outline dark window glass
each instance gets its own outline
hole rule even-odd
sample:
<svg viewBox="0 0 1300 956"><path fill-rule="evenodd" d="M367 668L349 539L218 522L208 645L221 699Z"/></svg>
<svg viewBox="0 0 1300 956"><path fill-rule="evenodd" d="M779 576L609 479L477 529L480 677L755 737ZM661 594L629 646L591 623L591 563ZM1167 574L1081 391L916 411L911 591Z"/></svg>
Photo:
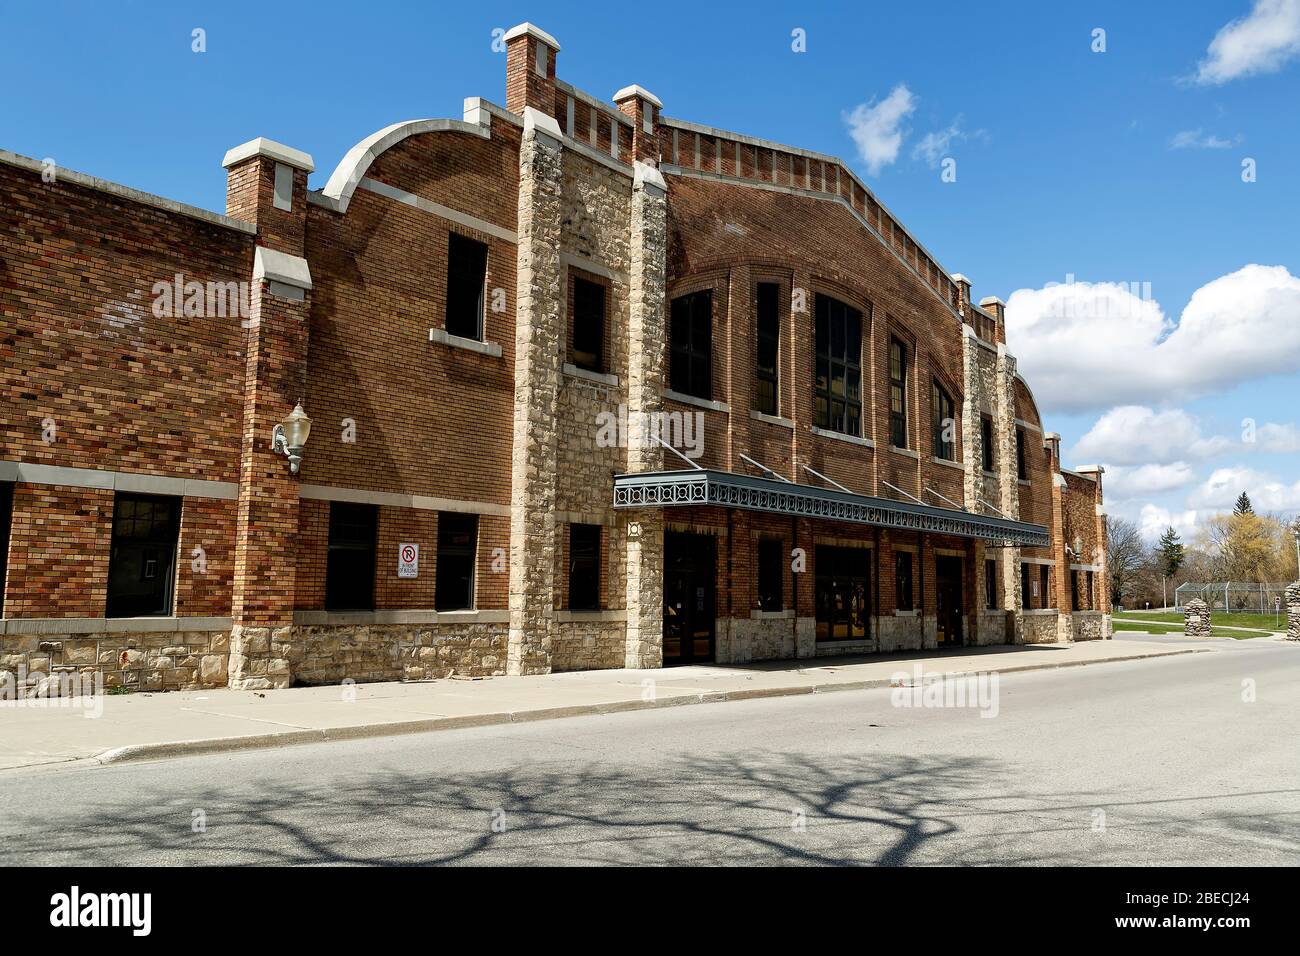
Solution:
<svg viewBox="0 0 1300 956"><path fill-rule="evenodd" d="M474 565L477 545L478 515L441 512L438 518L438 544L435 571L435 610L458 610L473 608Z"/></svg>
<svg viewBox="0 0 1300 956"><path fill-rule="evenodd" d="M1020 569L1022 598L1021 603L1022 608L1027 609L1031 608L1031 591L1030 566L1026 563L1022 563Z"/></svg>
<svg viewBox="0 0 1300 956"><path fill-rule="evenodd" d="M893 446L901 448L908 448L907 431L907 399L906 390L907 356L906 348L898 339L890 338L890 439Z"/></svg>
<svg viewBox="0 0 1300 956"><path fill-rule="evenodd" d="M998 608L997 567L996 560L986 560L985 577L985 589L986 607L991 610Z"/></svg>
<svg viewBox="0 0 1300 956"><path fill-rule="evenodd" d="M937 458L952 461L956 461L955 440L956 424L953 399L938 383L934 382L932 388L933 436L933 455Z"/></svg>
<svg viewBox="0 0 1300 956"><path fill-rule="evenodd" d="M600 608L600 571L601 529L598 525L571 524L569 538L569 589L568 594L569 608L577 610L595 610Z"/></svg>
<svg viewBox="0 0 1300 956"><path fill-rule="evenodd" d="M712 293L710 289L675 298L672 304L670 339L670 389L704 399L711 399L711 325Z"/></svg>
<svg viewBox="0 0 1300 956"><path fill-rule="evenodd" d="M481 341L488 247L483 243L452 233L449 238L446 331L450 334Z"/></svg>
<svg viewBox="0 0 1300 956"><path fill-rule="evenodd" d="M1016 436L1017 471L1018 479L1027 480L1027 473L1025 449L1025 432L1021 429L1017 429Z"/></svg>
<svg viewBox="0 0 1300 956"><path fill-rule="evenodd" d="M1041 600L1040 607L1045 608L1053 607L1056 603L1049 596L1050 590L1049 586L1050 582L1049 569L1048 565L1040 565L1039 568Z"/></svg>
<svg viewBox="0 0 1300 956"><path fill-rule="evenodd" d="M603 371L603 355L606 299L604 286L581 278L574 278L574 311L572 357L573 363L580 368L596 371Z"/></svg>
<svg viewBox="0 0 1300 956"><path fill-rule="evenodd" d="M913 556L911 552L897 551L895 555L896 608L901 611L910 611L914 609L913 586Z"/></svg>
<svg viewBox="0 0 1300 956"><path fill-rule="evenodd" d="M106 611L107 617L125 617L171 615L179 531L181 498L123 494L115 496Z"/></svg>
<svg viewBox="0 0 1300 956"><path fill-rule="evenodd" d="M1079 576L1079 571L1071 569L1070 574L1071 596L1071 610L1076 611L1081 610L1082 606Z"/></svg>
<svg viewBox="0 0 1300 956"><path fill-rule="evenodd" d="M861 313L849 306L826 296L818 295L815 304L816 352L814 375L814 424L820 428L856 436L861 435Z"/></svg>
<svg viewBox="0 0 1300 956"><path fill-rule="evenodd" d="M0 482L0 617L3 617L4 597L8 555L12 524L12 516L14 484L10 482Z"/></svg>
<svg viewBox="0 0 1300 956"><path fill-rule="evenodd" d="M821 641L866 639L869 635L869 572L870 550L862 548L842 548L821 546L816 548L815 563L816 639Z"/></svg>
<svg viewBox="0 0 1300 956"><path fill-rule="evenodd" d="M373 610L377 539L378 506L374 505L331 501L330 507L326 578L325 608L329 610Z"/></svg>
<svg viewBox="0 0 1300 956"><path fill-rule="evenodd" d="M1086 571L1086 608L1090 610L1094 609L1094 575L1092 571Z"/></svg>
<svg viewBox="0 0 1300 956"><path fill-rule="evenodd" d="M778 415L779 312L779 285L774 283L759 283L757 289L757 327L756 360L757 376L754 408L762 414Z"/></svg>
<svg viewBox="0 0 1300 956"><path fill-rule="evenodd" d="M988 416L982 416L981 421L982 445L982 466L985 471L995 471L994 441L994 433L992 419Z"/></svg>
<svg viewBox="0 0 1300 956"><path fill-rule="evenodd" d="M759 541L758 557L759 561L758 574L758 599L759 609L763 611L779 611L783 609L783 593L785 554L783 541L774 539L764 539Z"/></svg>

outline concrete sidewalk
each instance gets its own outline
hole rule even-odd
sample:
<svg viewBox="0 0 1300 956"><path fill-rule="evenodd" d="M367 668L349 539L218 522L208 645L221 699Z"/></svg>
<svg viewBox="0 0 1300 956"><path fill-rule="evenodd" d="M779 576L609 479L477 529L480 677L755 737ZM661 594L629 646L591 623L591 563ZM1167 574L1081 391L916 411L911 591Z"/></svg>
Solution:
<svg viewBox="0 0 1300 956"><path fill-rule="evenodd" d="M43 707L0 703L0 771L90 758L103 763L505 723L699 703L890 686L893 675L921 666L923 674L1024 671L1215 651L1139 642L1096 641L1076 644L967 648L952 651L756 663L742 666L697 666L652 670L603 670L528 677L315 687L265 692L223 690L106 696L100 717L88 719L89 711L48 702Z"/></svg>

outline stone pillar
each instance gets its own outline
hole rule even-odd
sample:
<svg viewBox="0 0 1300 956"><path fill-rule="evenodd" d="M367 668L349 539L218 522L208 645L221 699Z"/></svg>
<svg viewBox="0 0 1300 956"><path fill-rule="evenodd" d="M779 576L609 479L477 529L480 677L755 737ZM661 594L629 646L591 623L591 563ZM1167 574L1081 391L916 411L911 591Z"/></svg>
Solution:
<svg viewBox="0 0 1300 956"><path fill-rule="evenodd" d="M1184 606L1184 632L1187 637L1211 637L1211 615L1209 607L1204 600L1195 597Z"/></svg>
<svg viewBox="0 0 1300 956"><path fill-rule="evenodd" d="M996 448L995 458L998 471L998 507L1008 518L1019 520L1019 493L1017 451L1017 427L1015 423L1015 388L1016 360L1009 353L1004 344L999 343L995 368L995 391L991 403L993 413ZM1011 643L1019 643L1023 637L1023 624L1020 568L1021 552L1019 548L1005 548L1003 552L1001 590L1005 608L1014 618L1008 636Z"/></svg>
<svg viewBox="0 0 1300 956"><path fill-rule="evenodd" d="M520 155L518 214L515 391L512 450L509 591L510 618L506 672L512 676L549 673L555 587L557 431L556 419L562 360L564 286L560 250L562 214L563 158L559 126L552 117L527 106Z"/></svg>
<svg viewBox="0 0 1300 956"><path fill-rule="evenodd" d="M965 508L976 513L984 513L983 507L978 500L983 483L983 434L981 424L981 409L985 402L983 383L978 352L980 347L975 342L975 331L971 325L962 324L963 394L961 409L961 444L963 460L963 493Z"/></svg>
<svg viewBox="0 0 1300 956"><path fill-rule="evenodd" d="M298 476L291 474L288 459L273 450L272 431L305 395L307 345L311 279L305 258L306 182L313 165L309 155L260 138L229 151L223 164L229 169L227 211L259 226L250 279L248 330L232 606L233 623L228 664L229 686L242 689L280 688L290 686L299 507ZM309 468L310 444L302 467Z"/></svg>
<svg viewBox="0 0 1300 956"><path fill-rule="evenodd" d="M629 424L638 424L663 410L661 392L665 381L667 208L666 183L656 168L636 162L631 206L630 251L631 262L627 394ZM647 510L630 517L627 537L625 666L629 668L662 667L664 525L662 512ZM632 427L628 436L627 469L630 473L662 470L664 457L663 447L649 441L640 428Z"/></svg>
<svg viewBox="0 0 1300 956"><path fill-rule="evenodd" d="M1287 611L1287 629L1286 640L1300 641L1300 580L1287 586L1284 599Z"/></svg>

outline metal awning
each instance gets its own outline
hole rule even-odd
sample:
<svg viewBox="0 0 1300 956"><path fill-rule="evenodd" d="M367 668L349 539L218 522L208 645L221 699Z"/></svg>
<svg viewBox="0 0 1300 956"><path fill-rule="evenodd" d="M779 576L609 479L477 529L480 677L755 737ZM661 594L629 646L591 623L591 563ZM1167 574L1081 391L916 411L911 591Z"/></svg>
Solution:
<svg viewBox="0 0 1300 956"><path fill-rule="evenodd" d="M957 536L1023 547L1047 547L1050 542L1048 530L1042 526L1013 520L862 495L819 487L710 469L693 469L615 475L614 484L614 508L623 509L711 506L747 510Z"/></svg>

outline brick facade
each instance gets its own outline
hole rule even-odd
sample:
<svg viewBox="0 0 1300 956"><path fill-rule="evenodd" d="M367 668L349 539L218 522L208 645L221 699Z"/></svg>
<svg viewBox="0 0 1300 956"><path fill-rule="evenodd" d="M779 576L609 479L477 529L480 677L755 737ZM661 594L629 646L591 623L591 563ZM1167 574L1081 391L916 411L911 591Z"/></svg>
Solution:
<svg viewBox="0 0 1300 956"><path fill-rule="evenodd" d="M0 154L0 480L16 482L0 638L0 668L99 669L123 686L164 688L221 684L243 687L660 665L680 609L664 606L678 574L667 536L689 531L712 540L710 656L720 662L926 648L958 638L966 645L1109 637L1101 469L1062 470L1058 437L1046 431L1006 339L1001 300L972 303L970 281L947 272L846 166L834 158L666 117L655 95L633 84L605 103L557 77L559 42L527 23L508 33L505 108L471 97L461 119L416 121L378 131L343 158L322 189L309 193L310 156L262 139L230 151L224 217L62 170L50 182L37 162ZM1002 541L711 506L614 508L613 477L690 467L642 433L641 423L658 416L704 426L696 466L1046 527L1049 547L1006 547ZM115 503L128 492L181 499L169 613L127 622L106 617ZM819 368L814 319L819 297L847 305L861 316L861 423L854 435L816 427L812 385ZM345 613L326 611L332 504L375 506L372 606ZM706 289L712 292L710 394L697 398L671 389L671 301ZM818 549L844 549L863 576L854 601L866 609L861 637L819 640L827 598L817 577ZM446 332L453 236L486 246L481 335L472 340ZM439 527L464 515L478 516L469 609L437 609ZM598 371L574 366L574 281L580 277L604 289L603 355ZM757 413L759 284L777 286L777 413ZM600 527L598 609L568 607L571 526ZM314 424L296 473L272 440L272 430L300 400ZM890 442L891 341L906 349L906 447ZM781 543L780 608L759 607L762 541ZM936 384L953 400L952 461L934 455L932 393ZM898 607L898 553L911 555L910 607ZM399 545L419 544L419 575L397 577ZM214 309L211 287L238 287L230 309ZM610 420L628 423L613 443L600 437Z"/></svg>

